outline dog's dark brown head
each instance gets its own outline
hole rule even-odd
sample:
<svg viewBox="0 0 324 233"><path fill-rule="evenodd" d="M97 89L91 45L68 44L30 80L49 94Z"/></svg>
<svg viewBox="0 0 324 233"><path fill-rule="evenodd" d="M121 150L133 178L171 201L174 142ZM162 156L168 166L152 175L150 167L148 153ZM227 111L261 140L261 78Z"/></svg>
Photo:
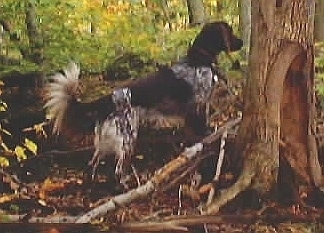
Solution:
<svg viewBox="0 0 324 233"><path fill-rule="evenodd" d="M202 29L195 39L192 45L188 50L187 55L189 65L194 66L210 66L215 60L217 55L222 51L226 52L230 52L239 50L243 45L243 41L234 35L232 27L225 22L214 22L212 23L207 23Z"/></svg>

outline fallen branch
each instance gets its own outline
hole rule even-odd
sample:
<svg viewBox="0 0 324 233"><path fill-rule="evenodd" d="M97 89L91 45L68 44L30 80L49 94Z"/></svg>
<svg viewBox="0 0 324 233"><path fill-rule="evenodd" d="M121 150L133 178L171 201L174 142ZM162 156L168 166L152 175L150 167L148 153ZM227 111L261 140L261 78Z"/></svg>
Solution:
<svg viewBox="0 0 324 233"><path fill-rule="evenodd" d="M87 223L96 218L105 215L107 212L115 210L120 206L124 206L130 203L135 200L138 200L147 196L156 190L161 188L165 184L169 182L170 178L174 176L178 169L188 164L197 154L197 153L202 151L203 147L202 143L197 143L191 147L186 149L179 157L172 161L167 164L159 170L156 173L147 183L139 187L128 192L114 197L107 202L103 204L83 215L75 223Z"/></svg>
<svg viewBox="0 0 324 233"><path fill-rule="evenodd" d="M192 163L193 160L197 159L197 155L200 155L204 152L208 152L208 146L213 143L217 141L218 138L222 136L225 131L239 123L241 120L240 118L229 122L222 127L214 134L207 137L203 139L201 143L197 143L190 147L185 149L177 158L171 161L163 167L159 169L151 179L145 184L141 186L126 193L116 196L105 203L99 206L85 214L80 217L75 223L87 223L94 219L104 215L111 211L113 211L122 206L127 205L136 200L146 197L152 193L156 190L160 190L167 184L179 176L179 171L182 171L184 167L188 167L188 165Z"/></svg>
<svg viewBox="0 0 324 233"><path fill-rule="evenodd" d="M25 214L20 215L16 215L4 214L4 218L6 221L6 223L20 223L24 222L33 223L54 223L54 224L58 223L74 224L78 217L74 216L51 216L41 217L29 216ZM3 224L0 224L0 228L1 230L1 225Z"/></svg>
<svg viewBox="0 0 324 233"><path fill-rule="evenodd" d="M172 180L161 189L162 192L165 192L175 186L175 185L180 183L186 176L194 171L200 163L201 161L210 156L214 154L213 152L208 152L210 153L204 153L202 154L192 162L189 165L188 163L188 167L179 175L174 179Z"/></svg>
<svg viewBox="0 0 324 233"><path fill-rule="evenodd" d="M324 220L323 215L319 214L315 216L285 214L281 215L269 215L247 214L242 215L210 215L206 216L200 215L187 215L167 217L162 219L158 222L139 222L124 223L111 227L118 232L169 232L173 230L177 230L177 232L189 232L189 227L194 227L201 226L204 224L248 224L248 225L257 223L258 222L262 222L270 224L277 224L286 222L293 223L298 223L302 222L305 223L320 222Z"/></svg>
<svg viewBox="0 0 324 233"><path fill-rule="evenodd" d="M257 211L256 214L212 215L185 215L166 217L162 218L158 221L129 222L118 224L113 224L109 226L110 232L155 232L164 231L165 232L170 229L183 230L188 227L198 226L204 224L253 224L258 222L262 222L270 224L277 224L286 222L293 223L297 223L304 222L302 223L324 222L324 216L322 212L315 211L314 213L310 213L306 215L298 215L289 213L275 214L267 214L259 215ZM55 227L57 223L64 228L68 226L72 226L71 230L72 230L74 225L76 230L77 229L84 227L82 232L89 232L85 230L88 226L89 230L92 225L86 224L75 224L77 217L73 216L49 216L45 217L32 217L28 219L28 223L24 223L30 228L39 229L39 227L44 227L44 223L48 223L45 225ZM15 227L20 228L16 230L18 231L22 229L27 230L24 226L23 220L26 215L5 215L7 222L6 224L0 224L0 232L5 232L10 231L15 232ZM92 226L92 230L97 228L96 226ZM88 231L92 233L97 231ZM104 230L99 232L105 232ZM74 231L67 231L72 232Z"/></svg>
<svg viewBox="0 0 324 233"><path fill-rule="evenodd" d="M98 227L94 226L90 224L85 224L63 223L49 223L45 224L41 223L6 223L4 224L0 224L0 232L39 232L46 233L50 232L69 233L94 232L98 232Z"/></svg>
<svg viewBox="0 0 324 233"><path fill-rule="evenodd" d="M223 134L225 130L228 130L234 127L240 123L242 119L243 118L237 118L232 120L231 120L226 123L221 127L213 134L209 135L206 137L201 141L204 145L205 146L209 145L217 141Z"/></svg>

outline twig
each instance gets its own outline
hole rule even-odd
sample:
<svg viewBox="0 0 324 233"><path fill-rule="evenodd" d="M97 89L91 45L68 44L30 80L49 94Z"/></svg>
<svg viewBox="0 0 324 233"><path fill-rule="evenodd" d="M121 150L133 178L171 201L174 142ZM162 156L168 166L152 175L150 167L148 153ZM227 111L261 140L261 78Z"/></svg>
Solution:
<svg viewBox="0 0 324 233"><path fill-rule="evenodd" d="M204 138L201 142L206 146L211 144L217 140L224 132L227 128L227 130L232 128L239 124L241 122L242 118L240 117L237 118L232 120L225 123L221 128L220 126L216 133L210 135Z"/></svg>
<svg viewBox="0 0 324 233"><path fill-rule="evenodd" d="M180 185L178 191L178 215L181 215L182 205L182 195L183 189L182 191L183 187L184 186Z"/></svg>
<svg viewBox="0 0 324 233"><path fill-rule="evenodd" d="M213 150L209 152L205 153L202 154L193 161L189 163L187 167L181 174L177 176L167 184L166 185L162 187L161 191L164 192L170 189L177 184L183 180L187 175L195 170L202 160L214 154Z"/></svg>
<svg viewBox="0 0 324 233"><path fill-rule="evenodd" d="M212 201L213 198L215 194L215 184L218 182L221 171L221 168L223 164L225 152L225 146L227 135L227 130L226 128L221 138L220 149L219 155L217 163L215 175L212 181L213 184L211 188L207 199L207 203L205 204L209 205Z"/></svg>
<svg viewBox="0 0 324 233"><path fill-rule="evenodd" d="M47 138L48 136L44 129L45 126L49 125L49 122L45 121L42 122L37 124L36 124L30 127L24 128L22 131L24 132L35 131L36 134L44 137Z"/></svg>
<svg viewBox="0 0 324 233"><path fill-rule="evenodd" d="M77 219L77 217L73 216L51 216L41 217L37 217L31 216L33 217L28 218L28 223L75 223L75 222ZM17 222L21 222L23 218L24 219L26 215L4 215L6 220L9 224L10 221L12 223ZM1 225L3 224L0 224L0 228L1 230Z"/></svg>

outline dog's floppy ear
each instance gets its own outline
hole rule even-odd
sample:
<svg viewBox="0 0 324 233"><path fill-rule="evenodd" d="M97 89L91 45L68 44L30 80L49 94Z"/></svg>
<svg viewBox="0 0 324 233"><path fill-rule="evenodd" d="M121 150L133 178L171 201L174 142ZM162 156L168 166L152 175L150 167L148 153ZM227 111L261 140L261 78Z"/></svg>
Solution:
<svg viewBox="0 0 324 233"><path fill-rule="evenodd" d="M223 22L215 22L211 23L207 23L202 29L195 39L191 47L189 48L187 53L189 64L194 66L205 65L209 66L213 62L215 58L220 52L225 51L227 52L239 50L243 44L242 40L238 38L233 34L233 30L227 23Z"/></svg>

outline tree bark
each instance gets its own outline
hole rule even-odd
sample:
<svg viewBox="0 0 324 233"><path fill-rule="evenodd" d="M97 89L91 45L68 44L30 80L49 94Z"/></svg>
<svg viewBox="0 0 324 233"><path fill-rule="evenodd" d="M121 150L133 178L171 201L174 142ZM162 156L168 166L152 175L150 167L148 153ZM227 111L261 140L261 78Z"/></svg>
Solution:
<svg viewBox="0 0 324 233"><path fill-rule="evenodd" d="M213 213L218 212L219 208L247 188L255 190L261 197L266 199L277 195L281 190L276 188L279 169L290 169L279 164L279 156L289 164L293 172L293 180L286 180L286 177L280 177L284 184L292 184L297 191L300 185L305 185L322 187L322 175L318 160L315 139L315 133L314 62L313 29L314 11L314 1L306 0L266 1L252 0L252 19L251 48L249 62L250 69L244 93L244 100L243 119L237 140L237 147L239 152L243 152L243 171L237 182L210 205L205 208L204 213Z"/></svg>
<svg viewBox="0 0 324 233"><path fill-rule="evenodd" d="M202 0L187 0L187 3L189 15L189 21L190 25L194 26L196 25L203 24L205 21L205 12L204 5Z"/></svg>

